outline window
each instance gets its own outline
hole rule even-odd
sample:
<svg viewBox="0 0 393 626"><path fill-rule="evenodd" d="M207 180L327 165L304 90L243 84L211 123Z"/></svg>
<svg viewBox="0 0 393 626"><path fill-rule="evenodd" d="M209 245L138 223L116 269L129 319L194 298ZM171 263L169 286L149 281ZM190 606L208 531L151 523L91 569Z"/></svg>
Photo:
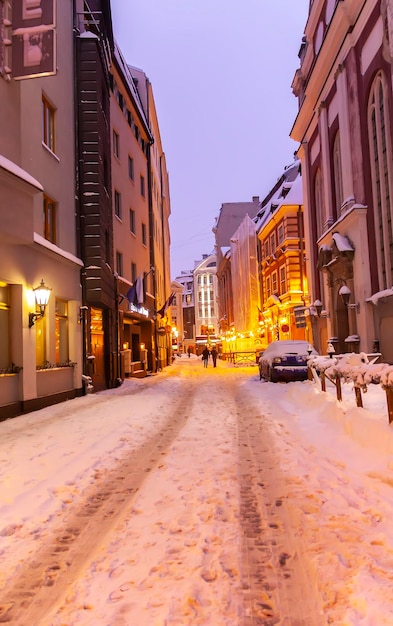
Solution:
<svg viewBox="0 0 393 626"><path fill-rule="evenodd" d="M191 294L187 294L185 300L187 305L190 305L192 300L191 299Z"/></svg>
<svg viewBox="0 0 393 626"><path fill-rule="evenodd" d="M278 278L277 271L274 271L272 274L272 292L273 294L277 294L278 282Z"/></svg>
<svg viewBox="0 0 393 626"><path fill-rule="evenodd" d="M266 297L269 298L271 294L271 280L269 275L267 278L266 276Z"/></svg>
<svg viewBox="0 0 393 626"><path fill-rule="evenodd" d="M128 173L130 180L134 180L134 161L132 157L130 156L128 156Z"/></svg>
<svg viewBox="0 0 393 626"><path fill-rule="evenodd" d="M120 193L116 190L115 189L114 195L115 215L120 219L122 218L121 203L121 197Z"/></svg>
<svg viewBox="0 0 393 626"><path fill-rule="evenodd" d="M43 368L47 367L46 348L46 325L47 315L36 320L35 324L36 342L36 367Z"/></svg>
<svg viewBox="0 0 393 626"><path fill-rule="evenodd" d="M56 365L65 364L69 359L68 323L68 302L56 299L55 324L55 338L56 360Z"/></svg>
<svg viewBox="0 0 393 626"><path fill-rule="evenodd" d="M130 228L130 232L134 234L136 234L135 223L135 211L132 209L130 209L129 212Z"/></svg>
<svg viewBox="0 0 393 626"><path fill-rule="evenodd" d="M55 201L48 197L44 195L43 202L43 230L45 239L53 243L56 243L56 205Z"/></svg>
<svg viewBox="0 0 393 626"><path fill-rule="evenodd" d="M143 176L140 176L140 191L142 196L145 197L145 180Z"/></svg>
<svg viewBox="0 0 393 626"><path fill-rule="evenodd" d="M287 292L286 285L286 270L285 266L282 266L279 271L280 273L280 295L281 295Z"/></svg>
<svg viewBox="0 0 393 626"><path fill-rule="evenodd" d="M375 78L371 89L368 107L368 117L369 145L374 216L379 288L382 290L390 287L393 279L393 236L392 232L393 214L392 199L393 177L391 131L391 122L389 118L389 109L388 104L389 100L387 79L383 73L379 72Z"/></svg>
<svg viewBox="0 0 393 626"><path fill-rule="evenodd" d="M209 284L213 284L213 274L210 274L209 277Z"/></svg>
<svg viewBox="0 0 393 626"><path fill-rule="evenodd" d="M42 96L42 140L45 145L53 152L55 152L55 109L45 97L46 96Z"/></svg>
<svg viewBox="0 0 393 626"><path fill-rule="evenodd" d="M143 245L147 246L147 233L146 224L142 223L142 241Z"/></svg>
<svg viewBox="0 0 393 626"><path fill-rule="evenodd" d="M203 299L202 292L203 294L202 290L199 290L198 293L198 300L200 303Z"/></svg>
<svg viewBox="0 0 393 626"><path fill-rule="evenodd" d="M120 140L119 135L114 129L113 131L113 151L115 156L119 159L120 157Z"/></svg>
<svg viewBox="0 0 393 626"><path fill-rule="evenodd" d="M9 307L10 299L10 287L6 284L0 283L0 371L7 368L11 365L10 350L10 305Z"/></svg>
<svg viewBox="0 0 393 626"><path fill-rule="evenodd" d="M314 186L315 217L316 221L317 237L319 237L323 234L324 226L323 196L322 185L322 178L320 169L318 169L315 175Z"/></svg>
<svg viewBox="0 0 393 626"><path fill-rule="evenodd" d="M335 203L335 207L336 211L335 218L340 214L341 208L343 201L342 170L341 158L340 139L340 135L338 130L335 137L333 147L333 163L334 181Z"/></svg>
<svg viewBox="0 0 393 626"><path fill-rule="evenodd" d="M264 257L266 258L268 257L270 252L269 241L267 238L264 243Z"/></svg>
<svg viewBox="0 0 393 626"><path fill-rule="evenodd" d="M134 284L137 278L137 269L136 264L132 262L131 265L131 282Z"/></svg>
<svg viewBox="0 0 393 626"><path fill-rule="evenodd" d="M116 271L119 276L123 276L123 255L121 252L117 251L116 252Z"/></svg>
<svg viewBox="0 0 393 626"><path fill-rule="evenodd" d="M272 256L275 252L276 250L276 237L275 232L273 232L270 237L270 242L271 252Z"/></svg>
<svg viewBox="0 0 393 626"><path fill-rule="evenodd" d="M280 224L278 228L278 244L279 244L283 243L284 239L284 228L283 224Z"/></svg>

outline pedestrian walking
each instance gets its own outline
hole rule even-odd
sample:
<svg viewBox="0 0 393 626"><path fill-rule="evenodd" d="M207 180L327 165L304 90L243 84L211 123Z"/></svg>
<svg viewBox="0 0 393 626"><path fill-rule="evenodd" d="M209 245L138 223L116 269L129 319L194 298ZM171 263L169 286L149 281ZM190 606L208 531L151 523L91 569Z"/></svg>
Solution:
<svg viewBox="0 0 393 626"><path fill-rule="evenodd" d="M205 368L207 368L208 367L209 351L206 345L202 353L202 360Z"/></svg>
<svg viewBox="0 0 393 626"><path fill-rule="evenodd" d="M211 354L213 362L213 367L216 367L216 364L218 353L215 347L213 347L211 351Z"/></svg>

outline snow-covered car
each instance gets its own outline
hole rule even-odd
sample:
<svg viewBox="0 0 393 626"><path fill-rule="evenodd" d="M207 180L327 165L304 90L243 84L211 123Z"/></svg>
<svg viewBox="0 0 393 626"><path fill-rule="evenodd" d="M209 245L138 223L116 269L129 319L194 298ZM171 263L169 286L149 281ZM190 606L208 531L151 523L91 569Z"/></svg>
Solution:
<svg viewBox="0 0 393 626"><path fill-rule="evenodd" d="M308 376L307 358L312 355L318 355L318 352L307 341L299 340L278 340L269 344L259 359L258 363L260 378L272 382L277 382L281 381L286 382L307 380Z"/></svg>

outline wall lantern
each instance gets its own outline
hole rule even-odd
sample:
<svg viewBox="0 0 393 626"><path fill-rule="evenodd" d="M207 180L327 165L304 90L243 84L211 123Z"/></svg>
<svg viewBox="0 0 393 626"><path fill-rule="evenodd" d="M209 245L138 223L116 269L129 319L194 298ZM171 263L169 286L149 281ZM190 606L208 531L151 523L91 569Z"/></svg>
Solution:
<svg viewBox="0 0 393 626"><path fill-rule="evenodd" d="M45 310L49 300L51 289L47 286L46 286L42 278L40 285L32 290L34 291L36 306L38 306L41 312L37 313L29 312L29 329L33 326L36 320L41 318L45 315Z"/></svg>
<svg viewBox="0 0 393 626"><path fill-rule="evenodd" d="M347 285L342 285L339 290L339 294L341 297L343 301L345 306L349 309L353 308L357 310L358 313L359 311L359 303L354 303L350 304L349 301L351 295L351 291Z"/></svg>
<svg viewBox="0 0 393 626"><path fill-rule="evenodd" d="M313 306L315 309L317 313L317 316L320 317L322 312L323 306L322 302L319 300L315 300L313 304Z"/></svg>
<svg viewBox="0 0 393 626"><path fill-rule="evenodd" d="M334 353L335 353L335 349L332 343L329 340L327 347L327 352L330 358L332 358Z"/></svg>

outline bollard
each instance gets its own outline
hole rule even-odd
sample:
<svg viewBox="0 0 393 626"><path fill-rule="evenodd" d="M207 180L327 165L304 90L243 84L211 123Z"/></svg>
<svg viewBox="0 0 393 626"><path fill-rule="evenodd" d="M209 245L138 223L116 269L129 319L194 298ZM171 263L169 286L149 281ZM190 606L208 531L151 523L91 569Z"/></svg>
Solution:
<svg viewBox="0 0 393 626"><path fill-rule="evenodd" d="M386 390L387 402L388 412L389 424L393 422L393 388L391 387L387 387Z"/></svg>
<svg viewBox="0 0 393 626"><path fill-rule="evenodd" d="M363 405L361 391L359 387L355 387L355 391L356 403L357 407L361 407L362 409Z"/></svg>
<svg viewBox="0 0 393 626"><path fill-rule="evenodd" d="M337 401L342 401L342 394L341 381L341 377L338 375L337 375L335 380L336 390Z"/></svg>

